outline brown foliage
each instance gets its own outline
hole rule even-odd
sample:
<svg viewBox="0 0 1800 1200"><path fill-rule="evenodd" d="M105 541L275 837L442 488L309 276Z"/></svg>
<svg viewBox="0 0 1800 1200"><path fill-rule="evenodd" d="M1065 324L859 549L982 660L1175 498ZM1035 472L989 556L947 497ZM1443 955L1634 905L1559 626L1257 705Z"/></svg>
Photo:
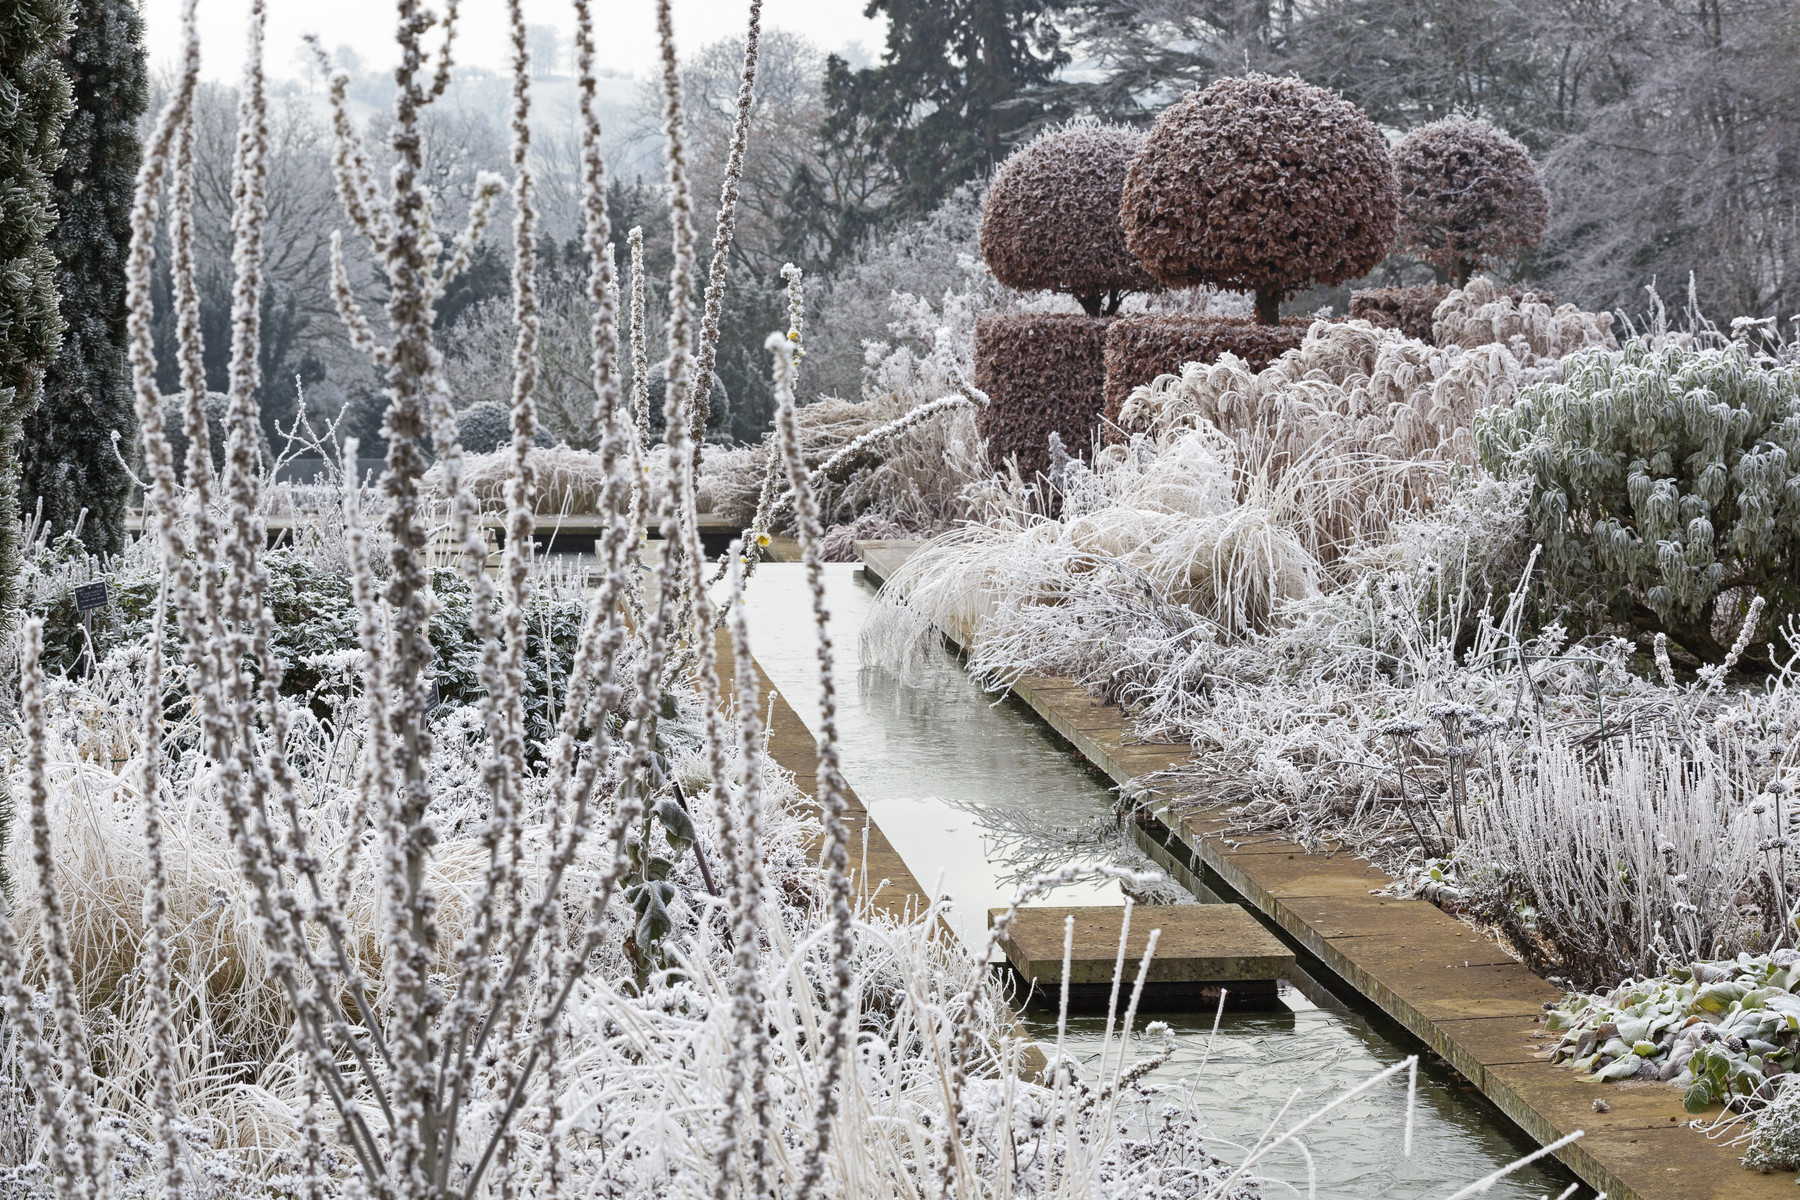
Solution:
<svg viewBox="0 0 1800 1200"><path fill-rule="evenodd" d="M1497 258L1540 243L1548 220L1549 200L1535 164L1522 144L1485 121L1454 116L1409 131L1393 152L1400 197L1400 243L1407 252L1449 273L1457 287L1464 286L1474 271Z"/></svg>
<svg viewBox="0 0 1800 1200"><path fill-rule="evenodd" d="M1376 326L1398 330L1408 337L1428 344L1432 342L1432 316L1436 307L1452 291L1448 285L1423 285L1416 286L1358 290L1351 294L1350 317L1365 320Z"/></svg>
<svg viewBox="0 0 1800 1200"><path fill-rule="evenodd" d="M1314 284L1332 285L1365 274L1385 257L1396 231L1397 192L1391 159L1380 132L1360 110L1331 92L1294 80L1255 75L1221 80L1167 108L1158 118L1129 170L1121 203L1127 246L1158 280L1171 288L1199 284L1257 292L1259 320L1273 323L1281 299Z"/></svg>
<svg viewBox="0 0 1800 1200"><path fill-rule="evenodd" d="M1245 361L1253 371L1260 371L1285 352L1301 345L1313 318L1293 316L1274 326L1236 318L1171 314L1125 316L1112 323L1105 340L1104 411L1108 441L1119 438L1118 422L1126 400L1135 388L1152 383L1158 376L1178 374L1183 366L1191 362L1213 363L1227 350Z"/></svg>
<svg viewBox="0 0 1800 1200"><path fill-rule="evenodd" d="M987 440L989 462L997 468L1016 455L1022 475L1046 471L1049 465L1048 436L1054 430L1070 454L1085 458L1092 446L1102 407L1107 331L1120 321L1074 314L992 313L978 318L975 339L975 382L991 401L978 420L981 435Z"/></svg>
<svg viewBox="0 0 1800 1200"><path fill-rule="evenodd" d="M1421 285L1417 286L1359 290L1352 294L1350 313L1351 318L1365 320L1379 327L1396 329L1411 338L1430 344L1434 343L1433 317L1437 306L1453 292L1449 285ZM1554 294L1538 288L1529 293L1518 287L1497 288L1499 294L1516 300L1532 294L1538 301L1555 308Z"/></svg>
<svg viewBox="0 0 1800 1200"><path fill-rule="evenodd" d="M1045 132L1002 164L986 194L979 241L983 257L998 282L1022 290L1048 290L1075 295L1090 316L1116 312L1124 292L1151 290L1158 286L1128 250L1120 217L1120 197L1130 162L1145 138L1143 132L1128 127L1088 121Z"/></svg>

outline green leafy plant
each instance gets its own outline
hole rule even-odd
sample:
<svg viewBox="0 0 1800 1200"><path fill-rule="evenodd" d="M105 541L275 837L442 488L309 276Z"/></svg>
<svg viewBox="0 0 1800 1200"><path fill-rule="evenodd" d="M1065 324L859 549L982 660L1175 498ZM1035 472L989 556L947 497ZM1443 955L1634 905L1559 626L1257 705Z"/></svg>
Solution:
<svg viewBox="0 0 1800 1200"><path fill-rule="evenodd" d="M1753 360L1743 348L1700 349L1671 342L1658 347L1638 338L1617 353L1595 350L1563 360L1562 380L1530 387L1512 409L1494 408L1475 423L1481 464L1498 474L1530 479L1532 523L1546 550L1549 578L1568 594L1584 587L1612 620L1660 630L1703 662L1722 663L1729 651L1714 630L1738 629L1737 611L1715 611L1722 593L1743 612L1758 594L1773 608L1772 630L1800 610L1800 368Z"/></svg>

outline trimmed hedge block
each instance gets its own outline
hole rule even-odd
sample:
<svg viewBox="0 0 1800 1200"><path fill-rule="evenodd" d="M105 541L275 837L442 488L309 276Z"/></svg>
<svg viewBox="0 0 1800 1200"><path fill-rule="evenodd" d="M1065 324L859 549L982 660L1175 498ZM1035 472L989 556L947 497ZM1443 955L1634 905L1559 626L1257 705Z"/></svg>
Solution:
<svg viewBox="0 0 1800 1200"><path fill-rule="evenodd" d="M990 405L978 416L978 426L987 443L988 461L998 470L1015 455L1024 477L1049 469L1048 434L1056 432L1070 455L1087 458L1099 424L1106 372L1105 349L1108 329L1118 320L1074 314L996 313L978 318L975 335L975 383L990 399Z"/></svg>
<svg viewBox="0 0 1800 1200"><path fill-rule="evenodd" d="M1151 383L1160 375L1175 374L1189 362L1213 363L1227 350L1246 361L1253 370L1260 371L1282 354L1300 345L1315 318L1290 316L1277 325L1265 325L1246 318L1177 314L1149 314L1118 318L1107 333L1104 354L1104 412L1107 441L1122 440L1117 424L1123 405L1135 388Z"/></svg>
<svg viewBox="0 0 1800 1200"><path fill-rule="evenodd" d="M1432 316L1436 307L1452 291L1448 285L1422 285L1353 291L1350 306L1350 316L1384 328L1396 329L1408 337L1428 344L1432 343Z"/></svg>
<svg viewBox="0 0 1800 1200"><path fill-rule="evenodd" d="M1350 316L1382 327L1396 329L1408 337L1434 345L1433 317L1436 307L1453 291L1449 285L1420 285L1416 286L1361 290L1352 293ZM1554 295L1544 290L1531 289L1548 306L1555 308ZM1517 299L1526 290L1516 286L1498 289L1501 294Z"/></svg>

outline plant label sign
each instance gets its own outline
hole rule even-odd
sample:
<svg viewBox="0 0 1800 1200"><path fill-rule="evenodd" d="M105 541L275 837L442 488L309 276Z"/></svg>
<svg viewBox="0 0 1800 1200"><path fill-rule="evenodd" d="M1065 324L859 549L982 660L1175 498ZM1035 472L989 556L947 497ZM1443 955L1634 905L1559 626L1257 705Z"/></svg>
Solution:
<svg viewBox="0 0 1800 1200"><path fill-rule="evenodd" d="M84 614L107 607L109 603L108 584L103 580L75 586L74 597L78 613Z"/></svg>

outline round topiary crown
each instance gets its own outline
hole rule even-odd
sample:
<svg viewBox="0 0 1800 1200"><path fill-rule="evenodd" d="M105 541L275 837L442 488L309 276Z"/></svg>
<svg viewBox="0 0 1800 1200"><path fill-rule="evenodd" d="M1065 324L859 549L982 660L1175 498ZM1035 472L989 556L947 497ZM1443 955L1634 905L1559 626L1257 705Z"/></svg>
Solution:
<svg viewBox="0 0 1800 1200"><path fill-rule="evenodd" d="M1494 259L1540 243L1548 219L1548 198L1537 168L1523 144L1485 121L1454 116L1413 129L1393 150L1400 197L1400 239L1404 250L1447 272L1457 287L1463 287L1475 270Z"/></svg>
<svg viewBox="0 0 1800 1200"><path fill-rule="evenodd" d="M1397 194L1391 158L1380 132L1360 110L1331 92L1296 80L1256 75L1221 80L1178 101L1159 116L1130 167L1123 192L1121 216L1129 249L1158 281L1169 287L1204 285L1256 292L1259 321L1278 322L1280 300L1308 286L1336 284L1365 274L1384 258L1395 234Z"/></svg>
<svg viewBox="0 0 1800 1200"><path fill-rule="evenodd" d="M1120 221L1120 198L1127 171L1145 136L1140 130L1085 119L1044 133L1009 157L993 178L984 203L980 237L982 256L998 282L1022 290L1049 290L1075 295L1090 316L1115 313L1125 292L1156 289L1157 284L1130 253Z"/></svg>

